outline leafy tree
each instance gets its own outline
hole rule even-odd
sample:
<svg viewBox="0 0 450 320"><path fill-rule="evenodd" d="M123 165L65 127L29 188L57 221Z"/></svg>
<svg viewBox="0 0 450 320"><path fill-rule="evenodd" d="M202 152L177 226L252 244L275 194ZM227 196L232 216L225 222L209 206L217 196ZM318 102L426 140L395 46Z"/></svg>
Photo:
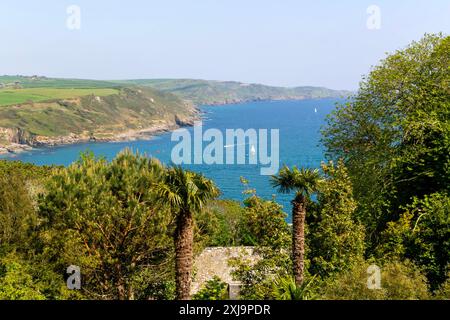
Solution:
<svg viewBox="0 0 450 320"><path fill-rule="evenodd" d="M365 235L364 228L355 218L355 211L357 204L353 197L352 185L343 161L340 160L335 166L333 162L322 164L324 177L317 193L317 204L311 208L311 212L307 219L308 223L308 257L310 260L310 272L313 274L318 274L322 277L326 277L333 273L348 269L355 263L364 256L365 244Z"/></svg>
<svg viewBox="0 0 450 320"><path fill-rule="evenodd" d="M286 221L287 216L284 212L282 206L277 203L273 200L263 200L255 194L243 201L245 206L242 218L241 245L264 247L269 247L274 250L278 250L284 248L288 248L290 244L290 228Z"/></svg>
<svg viewBox="0 0 450 320"><path fill-rule="evenodd" d="M424 269L430 283L432 291L437 289L440 284L444 282L447 278L449 270L450 256L450 197L440 193L425 196L423 199L415 199L412 204L408 206L406 211L397 221L388 223L388 227L382 234L382 243L377 249L378 256L387 259L397 258L398 259L409 259Z"/></svg>
<svg viewBox="0 0 450 320"><path fill-rule="evenodd" d="M41 263L36 259L25 259L18 253L13 251L1 257L0 258L0 300L24 300L65 299L79 299L83 297L77 292L71 291L66 288L66 284L62 275L56 273L51 270L51 264L48 260Z"/></svg>
<svg viewBox="0 0 450 320"><path fill-rule="evenodd" d="M190 171L186 171L179 167L173 167L166 170L163 176L162 182L158 183L156 187L156 191L160 202L164 203L169 206L172 213L176 219L176 229L174 235L176 258L176 277L177 299L182 300L189 299L190 295L191 280L193 261L194 219L194 214L202 210L209 200L213 199L219 195L219 191L213 182L207 179L202 175Z"/></svg>
<svg viewBox="0 0 450 320"><path fill-rule="evenodd" d="M368 268L371 262L361 260L359 264L355 264L351 269L336 274L330 279L322 283L322 299L331 300L406 300L429 299L430 297L425 276L421 273L420 269L409 261L400 262L396 261L389 262L380 266L381 274L381 289L371 289L367 286L368 278Z"/></svg>
<svg viewBox="0 0 450 320"><path fill-rule="evenodd" d="M359 205L358 210L361 220L365 222L372 245L375 246L379 240L379 234L386 226L387 222L397 220L401 212L400 208L411 203L413 197L423 198L427 194L450 191L450 93L449 89L450 73L449 63L450 55L450 38L442 35L425 35L420 41L414 42L405 49L391 54L370 72L369 76L364 78L357 93L347 104L339 106L328 119L328 124L323 133L323 140L330 158L343 158L347 167L354 186L355 196Z"/></svg>
<svg viewBox="0 0 450 320"><path fill-rule="evenodd" d="M132 299L138 295L132 285L134 278L149 268L156 274L161 264L167 263L171 249L168 229L170 222L170 215L164 210L156 206L156 199L152 188L160 180L164 170L159 162L126 150L109 163L90 154L83 155L80 160L66 168L57 170L48 183L46 193L40 200L40 216L44 220L41 230L41 236L43 243L42 250L49 260L56 261L55 271L63 273L69 265L76 265L80 267L82 275L82 290L89 298L116 299Z"/></svg>
<svg viewBox="0 0 450 320"><path fill-rule="evenodd" d="M310 195L317 190L319 182L319 175L318 170L300 169L294 166L292 170L285 165L280 171L278 175L272 177L272 185L282 193L288 193L295 191L296 195L292 203L293 207L292 212L293 236L292 247L294 277L297 285L301 286L304 280L305 258L305 230L306 208Z"/></svg>
<svg viewBox="0 0 450 320"><path fill-rule="evenodd" d="M219 246L223 247L232 246L239 246L243 244L243 233L244 225L243 221L244 217L244 209L239 202L232 200L217 200L211 202L207 207L196 215L197 237L196 242L201 243L205 246L210 246L215 247Z"/></svg>
<svg viewBox="0 0 450 320"><path fill-rule="evenodd" d="M46 298L44 294L40 290L39 284L34 280L28 269L28 266L23 264L23 262L18 261L10 256L0 259L0 300L45 300Z"/></svg>
<svg viewBox="0 0 450 320"><path fill-rule="evenodd" d="M26 248L30 237L30 233L37 224L37 219L31 196L26 185L27 181L23 175L17 170L12 170L5 174L0 173L0 247L16 248Z"/></svg>
<svg viewBox="0 0 450 320"><path fill-rule="evenodd" d="M274 279L282 279L292 277L292 260L289 253L290 243L290 229L286 221L286 214L282 211L282 207L273 200L265 200L257 196L253 190L249 192L249 196L244 202L245 206L244 210L243 219L242 244L255 246L255 250L256 258L251 260L242 257L240 258L230 259L229 263L233 268L232 276L243 284L240 295L244 299L256 300L269 299L276 299L277 293L273 284Z"/></svg>

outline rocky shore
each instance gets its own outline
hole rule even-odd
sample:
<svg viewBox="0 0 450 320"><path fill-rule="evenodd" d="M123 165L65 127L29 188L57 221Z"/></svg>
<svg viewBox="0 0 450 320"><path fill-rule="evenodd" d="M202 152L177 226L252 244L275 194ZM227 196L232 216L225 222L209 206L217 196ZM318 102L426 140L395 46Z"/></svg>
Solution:
<svg viewBox="0 0 450 320"><path fill-rule="evenodd" d="M41 148L91 142L112 142L129 141L149 139L154 136L175 130L181 127L193 126L195 122L201 119L200 113L198 112L190 116L186 117L175 116L174 120L163 120L157 121L149 127L144 128L119 130L112 132L99 131L94 133L90 133L86 132L79 134L72 133L65 136L50 137L33 135L25 132L19 128L0 128L0 155L11 154L15 154L33 150L33 148Z"/></svg>

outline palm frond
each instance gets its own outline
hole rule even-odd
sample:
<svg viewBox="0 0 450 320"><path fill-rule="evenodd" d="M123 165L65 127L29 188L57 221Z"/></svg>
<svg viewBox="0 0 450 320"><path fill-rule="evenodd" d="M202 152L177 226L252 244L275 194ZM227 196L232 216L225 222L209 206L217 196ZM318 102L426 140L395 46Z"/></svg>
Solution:
<svg viewBox="0 0 450 320"><path fill-rule="evenodd" d="M272 176L271 182L272 186L278 190L278 192L287 194L294 191L303 195L308 196L316 191L318 187L320 179L320 175L317 169L312 170L303 168L299 169L295 166L291 169L285 165L280 171L277 175Z"/></svg>

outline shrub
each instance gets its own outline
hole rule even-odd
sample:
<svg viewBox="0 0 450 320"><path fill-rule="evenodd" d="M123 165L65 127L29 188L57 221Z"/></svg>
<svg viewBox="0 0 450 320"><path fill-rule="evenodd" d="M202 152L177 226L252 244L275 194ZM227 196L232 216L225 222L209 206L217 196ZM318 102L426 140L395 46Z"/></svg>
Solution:
<svg viewBox="0 0 450 320"><path fill-rule="evenodd" d="M226 300L228 297L228 285L221 280L218 276L214 276L211 280L207 281L203 288L201 289L193 296L193 300Z"/></svg>

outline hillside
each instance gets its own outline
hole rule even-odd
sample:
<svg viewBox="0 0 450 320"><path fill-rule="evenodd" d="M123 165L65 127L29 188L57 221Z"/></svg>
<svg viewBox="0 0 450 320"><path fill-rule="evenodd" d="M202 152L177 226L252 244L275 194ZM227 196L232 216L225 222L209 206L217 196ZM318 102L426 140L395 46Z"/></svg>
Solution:
<svg viewBox="0 0 450 320"><path fill-rule="evenodd" d="M267 100L295 100L324 98L347 97L352 93L349 91L342 91L329 89L321 87L310 87L312 86L288 88L267 86L259 84L248 84L231 81L215 81L184 79L151 79L147 80L138 80L118 81L115 83L130 84L134 84L144 86L148 86L161 91L173 93L183 99L188 100L197 105L203 105L207 104L211 105L233 103L246 101Z"/></svg>
<svg viewBox="0 0 450 320"><path fill-rule="evenodd" d="M62 98L63 93L59 92L60 97L36 102L31 100L24 103L1 106L2 89L0 92L0 151L15 151L31 146L44 146L94 140L121 140L154 133L174 128L180 125L192 123L197 114L193 106L168 93L159 92L150 88L131 87L131 88L110 89L112 94L102 91L105 95L90 94L85 96L83 90L79 96L74 94L69 95L72 90L68 90L67 98ZM22 89L18 89L16 93L20 96ZM35 89L34 94L39 93L39 89ZM47 93L47 89L42 89Z"/></svg>
<svg viewBox="0 0 450 320"><path fill-rule="evenodd" d="M63 88L118 88L124 86L132 86L136 85L150 87L154 89L169 93L173 93L182 99L187 100L197 105L209 104L211 105L222 104L246 101L267 100L293 100L327 98L346 97L350 95L351 91L339 90L333 90L328 88L307 86L290 88L269 86L258 84L247 84L239 82L229 81L220 81L185 79L148 79L126 80L113 80L109 81L97 80L67 79L62 79L50 78L39 76L0 76L0 88L7 83L10 88L16 82L19 87L24 88L46 87Z"/></svg>
<svg viewBox="0 0 450 320"><path fill-rule="evenodd" d="M82 89L74 88L67 89L63 88L17 88L6 88L4 89L0 89L0 107L9 105L20 104L28 102L38 102L59 99L75 98L92 94L98 96L107 96L119 93L118 89L100 88L80 88Z"/></svg>

